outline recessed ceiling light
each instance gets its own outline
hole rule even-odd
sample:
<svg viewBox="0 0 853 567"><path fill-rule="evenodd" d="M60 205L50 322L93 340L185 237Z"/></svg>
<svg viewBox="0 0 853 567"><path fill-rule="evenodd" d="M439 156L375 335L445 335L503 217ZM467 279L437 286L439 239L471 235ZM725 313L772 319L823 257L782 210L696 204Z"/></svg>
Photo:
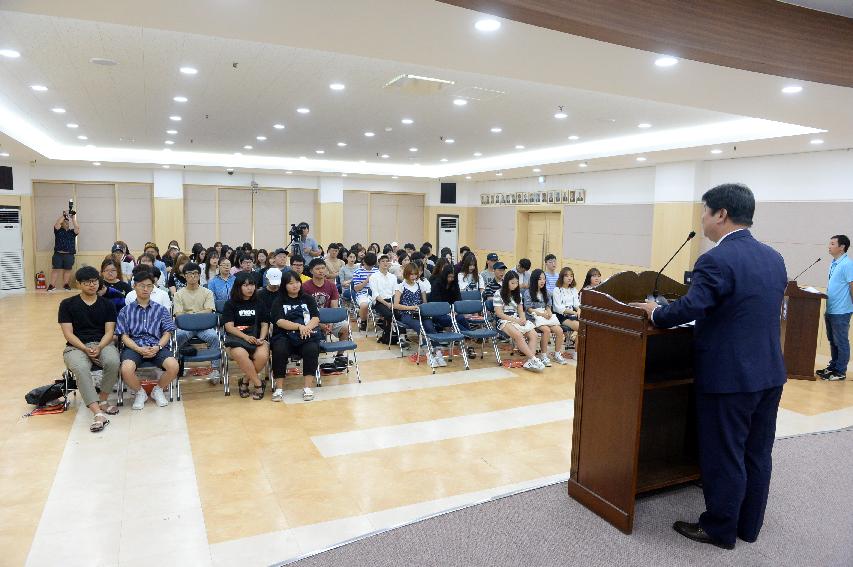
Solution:
<svg viewBox="0 0 853 567"><path fill-rule="evenodd" d="M585 162L581 162L583 163L578 164L579 167L584 168L588 167L588 164Z"/></svg>
<svg viewBox="0 0 853 567"><path fill-rule="evenodd" d="M184 66L186 67L182 67L178 70L183 74L188 75L196 75L198 72L198 70L192 67Z"/></svg>
<svg viewBox="0 0 853 567"><path fill-rule="evenodd" d="M445 139L444 142L448 144L452 144L455 143L455 139L449 138L447 139Z"/></svg>
<svg viewBox="0 0 853 567"><path fill-rule="evenodd" d="M391 127L386 127L385 126L384 131L389 132L390 132L394 129Z"/></svg>
<svg viewBox="0 0 853 567"><path fill-rule="evenodd" d="M655 65L659 67L670 67L675 65L678 63L678 59L674 57L670 56L665 56L655 59Z"/></svg>
<svg viewBox="0 0 853 567"><path fill-rule="evenodd" d="M169 169L170 167L170 165L162 165L162 168Z"/></svg>
<svg viewBox="0 0 853 567"><path fill-rule="evenodd" d="M480 19L475 23L475 27L478 31L489 32L497 31L501 26L501 22L495 19L489 18L484 19Z"/></svg>
<svg viewBox="0 0 853 567"><path fill-rule="evenodd" d="M636 160L638 162L644 162L648 159L645 157L639 156L641 157L637 157Z"/></svg>
<svg viewBox="0 0 853 567"><path fill-rule="evenodd" d="M540 168L534 168L531 170L535 173L537 173L541 172L541 169Z"/></svg>
<svg viewBox="0 0 853 567"><path fill-rule="evenodd" d="M7 152L0 152L0 157L10 157L10 154Z"/></svg>
<svg viewBox="0 0 853 567"><path fill-rule="evenodd" d="M500 133L502 132L502 128L500 127L494 127L489 130L493 133Z"/></svg>
<svg viewBox="0 0 853 567"><path fill-rule="evenodd" d="M17 51L10 49L3 49L1 50L0 51L0 56L2 56L8 58L19 58L21 54Z"/></svg>
<svg viewBox="0 0 853 567"><path fill-rule="evenodd" d="M106 58L94 57L96 58L90 58L89 63L104 66L114 66L119 65L117 61L112 59Z"/></svg>
<svg viewBox="0 0 853 567"><path fill-rule="evenodd" d="M267 139L267 137L262 135L258 135L260 136L256 136L256 140L261 141L266 141Z"/></svg>
<svg viewBox="0 0 853 567"><path fill-rule="evenodd" d="M398 176L393 176L390 178L394 179L398 179Z"/></svg>
<svg viewBox="0 0 853 567"><path fill-rule="evenodd" d="M418 150L418 148L416 147L410 147L409 150L411 152L417 152Z"/></svg>
<svg viewBox="0 0 853 567"><path fill-rule="evenodd" d="M815 145L820 145L824 143L824 140L822 139L812 139L811 141L810 139L810 144Z"/></svg>
<svg viewBox="0 0 853 567"><path fill-rule="evenodd" d="M567 139L574 141L579 139L579 136L575 135L571 135L567 137L569 138Z"/></svg>
<svg viewBox="0 0 853 567"><path fill-rule="evenodd" d="M289 175L290 175L294 172L290 171L286 171L285 173Z"/></svg>
<svg viewBox="0 0 853 567"><path fill-rule="evenodd" d="M412 119L408 118L405 118L401 120L401 123L405 125L409 125L413 124L414 121Z"/></svg>
<svg viewBox="0 0 853 567"><path fill-rule="evenodd" d="M347 143L343 142L338 142L337 145L339 147L346 147L347 145Z"/></svg>
<svg viewBox="0 0 853 567"><path fill-rule="evenodd" d="M321 155L325 153L325 150L319 149L318 149L314 151L316 152L314 153L318 154L322 154Z"/></svg>
<svg viewBox="0 0 853 567"><path fill-rule="evenodd" d="M721 154L723 150L719 149L713 149L709 151L711 152L709 153L714 154Z"/></svg>
<svg viewBox="0 0 853 567"><path fill-rule="evenodd" d="M387 154L382 154L380 157L383 159L388 159L390 156Z"/></svg>
<svg viewBox="0 0 853 567"><path fill-rule="evenodd" d="M364 136L367 137L374 137L375 135L375 133L371 131L366 131L365 133L364 131Z"/></svg>
<svg viewBox="0 0 853 567"><path fill-rule="evenodd" d="M440 162L448 162L448 159L446 158L442 158L441 157Z"/></svg>
<svg viewBox="0 0 853 567"><path fill-rule="evenodd" d="M173 101L181 103L184 103L188 101L188 98L183 96L175 96L174 98L173 96Z"/></svg>
<svg viewBox="0 0 853 567"><path fill-rule="evenodd" d="M800 93L803 89L803 87L798 85L790 85L782 88L781 91L786 94L793 94Z"/></svg>
<svg viewBox="0 0 853 567"><path fill-rule="evenodd" d="M360 163L364 164L368 162L365 160L359 160L359 164Z"/></svg>
<svg viewBox="0 0 853 567"><path fill-rule="evenodd" d="M306 114L310 113L310 109L305 107L299 107L301 108L297 108L296 111L301 114Z"/></svg>
<svg viewBox="0 0 853 567"><path fill-rule="evenodd" d="M173 145L175 142L171 140L167 140L163 142L167 145Z"/></svg>
<svg viewBox="0 0 853 567"><path fill-rule="evenodd" d="M345 173L342 173L341 175L342 177L346 177L349 176Z"/></svg>
<svg viewBox="0 0 853 567"><path fill-rule="evenodd" d="M521 150L525 149L525 146L523 145L516 145L515 148L517 150Z"/></svg>
<svg viewBox="0 0 853 567"><path fill-rule="evenodd" d="M77 139L82 140L88 140L88 137L84 135L79 135L78 134Z"/></svg>
<svg viewBox="0 0 853 567"><path fill-rule="evenodd" d="M43 85L31 85L30 87L33 91L40 92L44 92L48 90L48 87L47 87Z"/></svg>
<svg viewBox="0 0 853 567"><path fill-rule="evenodd" d="M641 123L637 125L637 127L643 129L650 128L652 124L648 123Z"/></svg>
<svg viewBox="0 0 853 567"><path fill-rule="evenodd" d="M99 162L93 162L92 165L97 167L101 165L101 163Z"/></svg>
<svg viewBox="0 0 853 567"><path fill-rule="evenodd" d="M453 104L457 106L464 106L468 104L468 102L466 99L456 98L458 99L454 99Z"/></svg>
<svg viewBox="0 0 853 567"><path fill-rule="evenodd" d="M243 149L248 150L252 150L253 148L253 146L249 145L245 145L244 144Z"/></svg>
<svg viewBox="0 0 853 567"><path fill-rule="evenodd" d="M558 112L554 114L554 118L557 119L565 119L568 117L567 113L563 112Z"/></svg>
<svg viewBox="0 0 853 567"><path fill-rule="evenodd" d="M54 113L61 114L62 114L66 113L66 109L65 109L61 107L55 107L51 109Z"/></svg>
<svg viewBox="0 0 853 567"><path fill-rule="evenodd" d="M503 174L502 172L498 172L494 175L498 176L502 176Z"/></svg>
<svg viewBox="0 0 853 567"><path fill-rule="evenodd" d="M299 159L302 160L307 160L307 157L305 156L299 156Z"/></svg>
<svg viewBox="0 0 853 567"><path fill-rule="evenodd" d="M465 176L466 181L467 180L471 180L473 178L470 176Z"/></svg>
<svg viewBox="0 0 853 567"><path fill-rule="evenodd" d="M179 132L177 130L171 129L169 130L167 130L166 133L170 135L175 135Z"/></svg>
<svg viewBox="0 0 853 567"><path fill-rule="evenodd" d="M273 125L273 128L278 129L278 130L285 129L285 126L282 124L278 123Z"/></svg>
<svg viewBox="0 0 853 567"><path fill-rule="evenodd" d="M330 89L336 91L341 91L345 89L346 88L344 84L340 83L331 83L329 86Z"/></svg>
<svg viewBox="0 0 853 567"><path fill-rule="evenodd" d="M66 125L68 128L75 129L79 127L79 125L75 123L67 123Z"/></svg>
<svg viewBox="0 0 853 567"><path fill-rule="evenodd" d="M181 116L175 115L173 115L169 117L170 120L178 122L182 120Z"/></svg>
<svg viewBox="0 0 853 567"><path fill-rule="evenodd" d="M483 154L480 152L474 152L473 155L475 157L481 157Z"/></svg>

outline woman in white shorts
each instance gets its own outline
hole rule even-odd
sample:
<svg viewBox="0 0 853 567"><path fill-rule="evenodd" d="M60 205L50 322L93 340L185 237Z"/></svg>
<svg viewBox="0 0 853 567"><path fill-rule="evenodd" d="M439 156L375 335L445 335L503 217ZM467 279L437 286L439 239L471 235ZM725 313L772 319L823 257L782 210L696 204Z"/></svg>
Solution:
<svg viewBox="0 0 853 567"><path fill-rule="evenodd" d="M541 332L540 357L545 366L552 366L547 351L551 336L554 335L556 342L553 358L559 364L564 365L569 363L563 358L562 353L565 341L565 334L556 315L552 312L550 299L546 287L546 277L544 271L536 268L531 274L529 290L527 294L530 299L524 303L527 312L532 316L534 326Z"/></svg>
<svg viewBox="0 0 853 567"><path fill-rule="evenodd" d="M544 363L535 356L536 344L539 339L533 323L527 320L524 314L518 275L515 271L508 271L504 277L500 292L495 294L492 298L498 329L512 339L517 347L528 359L523 366L526 370L535 371L542 371L545 367Z"/></svg>

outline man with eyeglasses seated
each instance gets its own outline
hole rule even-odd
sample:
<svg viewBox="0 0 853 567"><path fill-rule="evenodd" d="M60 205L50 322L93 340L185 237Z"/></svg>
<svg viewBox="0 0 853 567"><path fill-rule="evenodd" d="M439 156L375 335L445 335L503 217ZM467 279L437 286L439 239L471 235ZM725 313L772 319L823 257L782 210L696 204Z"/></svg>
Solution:
<svg viewBox="0 0 853 567"><path fill-rule="evenodd" d="M172 307L172 302L169 296L169 292L159 286L155 286L150 296L151 301L161 304L167 309L171 311ZM140 263L133 269L132 273L133 277L142 272L150 272L153 276L159 280L161 276L161 271L155 266L142 263L147 255L140 256ZM136 300L136 291L132 289L125 298L125 302L129 303ZM133 279L130 280L132 286Z"/></svg>
<svg viewBox="0 0 853 567"><path fill-rule="evenodd" d="M107 400L118 378L119 354L113 342L117 314L112 302L97 295L100 283L99 271L90 265L77 270L75 277L81 290L80 294L63 300L59 305L58 318L66 343L63 355L65 365L73 374L86 406L91 410L94 416L89 430L94 433L102 431L109 422L108 415L116 415L119 410L115 405L109 404ZM92 375L92 364L103 369L103 377L98 395Z"/></svg>
<svg viewBox="0 0 853 567"><path fill-rule="evenodd" d="M169 404L162 389L171 383L177 375L179 367L178 362L169 348L169 341L176 328L170 313L165 307L151 300L150 295L156 284L156 278L149 272L139 272L134 279L134 289L137 293L137 300L127 304L117 318L116 334L120 336L125 347L121 353L121 365L120 370L123 381L132 389L137 390L131 409L142 410L148 397L136 374L137 367L144 362L149 362L165 370L157 384L152 391L152 396L160 408Z"/></svg>
<svg viewBox="0 0 853 567"><path fill-rule="evenodd" d="M200 279L201 267L195 263L188 263L184 266L183 273L187 283L186 287L182 288L175 293L174 304L174 313L176 317L183 314L210 313L215 311L215 299L212 291L200 286ZM177 348L179 352L192 338L197 337L212 347L219 344L217 327L195 331L191 331L180 329L176 331ZM219 360L213 360L212 365L213 369L208 378L211 384L218 384L220 380L219 367Z"/></svg>

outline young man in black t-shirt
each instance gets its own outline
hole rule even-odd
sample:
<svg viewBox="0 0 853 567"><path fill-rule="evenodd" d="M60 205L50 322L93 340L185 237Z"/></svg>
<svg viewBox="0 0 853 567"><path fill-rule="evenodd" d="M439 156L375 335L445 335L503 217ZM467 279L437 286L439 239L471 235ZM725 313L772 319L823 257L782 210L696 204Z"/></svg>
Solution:
<svg viewBox="0 0 853 567"><path fill-rule="evenodd" d="M111 302L97 295L100 279L97 269L87 266L76 271L76 279L81 290L79 295L65 299L59 305L58 320L67 343L63 355L66 366L73 374L84 401L95 416L89 430L100 433L109 422L108 415L118 414L118 408L106 401L118 378L119 363L119 353L113 342L117 316L115 308ZM103 369L103 377L100 387L100 395L96 391L91 370L93 365Z"/></svg>

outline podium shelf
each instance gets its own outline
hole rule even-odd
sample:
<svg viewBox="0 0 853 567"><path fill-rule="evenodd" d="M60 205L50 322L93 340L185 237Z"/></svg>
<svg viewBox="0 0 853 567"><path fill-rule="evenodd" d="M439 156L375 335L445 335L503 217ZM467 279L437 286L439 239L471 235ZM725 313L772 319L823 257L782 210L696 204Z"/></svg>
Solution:
<svg viewBox="0 0 853 567"><path fill-rule="evenodd" d="M643 388L645 390L650 390L668 388L691 384L694 382L694 378L680 378L678 379L672 379L652 381L645 381Z"/></svg>
<svg viewBox="0 0 853 567"><path fill-rule="evenodd" d="M639 494L698 480L700 476L697 463L687 460L662 460L640 461L638 467L636 493Z"/></svg>

